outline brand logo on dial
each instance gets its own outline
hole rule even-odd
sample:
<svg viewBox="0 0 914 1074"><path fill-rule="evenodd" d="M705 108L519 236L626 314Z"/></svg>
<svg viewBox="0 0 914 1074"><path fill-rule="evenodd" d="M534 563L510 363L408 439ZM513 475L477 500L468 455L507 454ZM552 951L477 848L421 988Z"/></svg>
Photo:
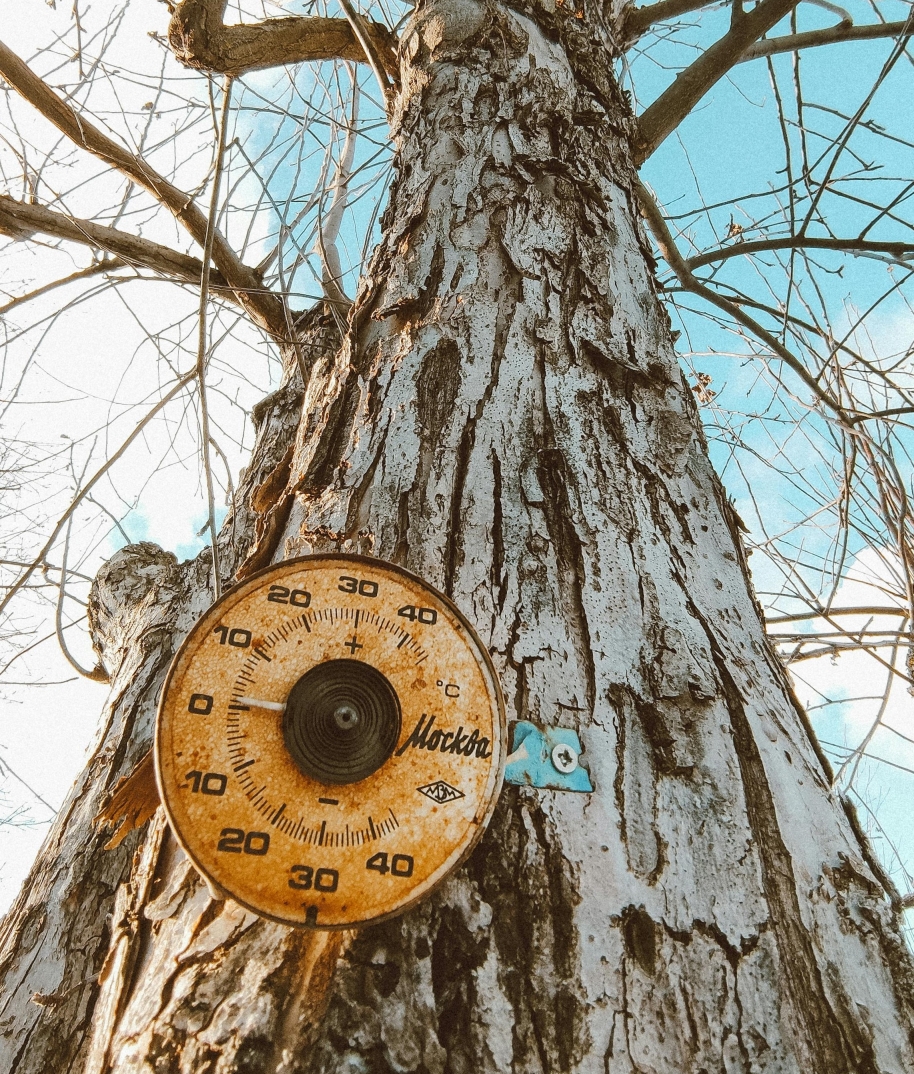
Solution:
<svg viewBox="0 0 914 1074"><path fill-rule="evenodd" d="M468 757L489 758L491 754L489 739L480 735L475 729L470 733L465 733L462 725L454 732L433 728L437 716L423 713L409 737L396 752L396 756L400 756L409 748L458 754Z"/></svg>
<svg viewBox="0 0 914 1074"><path fill-rule="evenodd" d="M453 787L445 781L438 780L430 784L417 788L419 792L437 803L442 804L465 797L463 792Z"/></svg>

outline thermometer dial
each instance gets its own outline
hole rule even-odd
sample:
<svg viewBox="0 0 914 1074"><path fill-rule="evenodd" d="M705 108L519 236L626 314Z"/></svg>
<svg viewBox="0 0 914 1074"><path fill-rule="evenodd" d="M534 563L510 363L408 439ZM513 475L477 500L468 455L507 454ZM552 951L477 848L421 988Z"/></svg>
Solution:
<svg viewBox="0 0 914 1074"><path fill-rule="evenodd" d="M504 768L505 714L497 679L488 654L468 622L448 599L405 570L370 557L330 555L291 560L257 573L230 591L200 619L174 658L163 690L156 730L156 767L162 801L174 832L199 871L249 910L284 923L322 928L341 928L375 921L401 912L430 892L471 850L492 814Z"/></svg>

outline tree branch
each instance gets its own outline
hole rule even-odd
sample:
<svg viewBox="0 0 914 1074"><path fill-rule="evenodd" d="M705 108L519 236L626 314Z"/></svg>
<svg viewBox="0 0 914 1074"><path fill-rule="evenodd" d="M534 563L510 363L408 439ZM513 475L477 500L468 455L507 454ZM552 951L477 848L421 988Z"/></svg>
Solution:
<svg viewBox="0 0 914 1074"><path fill-rule="evenodd" d="M57 288L79 280L91 278L97 275L124 267L124 263L120 258L114 257L93 263L85 268L40 286L29 292L14 297L0 307L0 317L5 316L15 308L43 295Z"/></svg>
<svg viewBox="0 0 914 1074"><path fill-rule="evenodd" d="M384 64L372 40L367 20L360 15L348 0L338 0L353 34L361 46L368 60L380 89L385 106L389 108L388 96L390 87L390 83L385 73Z"/></svg>
<svg viewBox="0 0 914 1074"><path fill-rule="evenodd" d="M698 295L725 312L737 322L746 328L774 352L777 357L794 372L813 394L844 422L848 422L848 412L829 392L825 391L799 360L777 338L754 319L740 309L738 305L715 292L695 276L676 246L656 201L640 180L636 180L636 192L640 202L642 211L661 253L680 282L684 289Z"/></svg>
<svg viewBox="0 0 914 1074"><path fill-rule="evenodd" d="M110 677L99 660L93 669L84 668L72 653L67 642L63 620L63 610L67 579L67 561L73 520L72 515L67 523L66 532L62 553L62 565L60 574L55 612L55 629L58 643L67 662L82 676L97 682L110 682Z"/></svg>
<svg viewBox="0 0 914 1074"><path fill-rule="evenodd" d="M202 248L206 238L206 218L190 196L157 173L143 158L132 154L103 133L61 99L6 46L0 42L0 75L47 119L76 144L117 169L166 207ZM228 286L235 292L238 301L252 318L276 338L284 339L285 325L280 298L266 290L259 276L241 261L218 231L214 237L212 260Z"/></svg>
<svg viewBox="0 0 914 1074"><path fill-rule="evenodd" d="M211 280L210 260L218 213L218 203L223 166L231 96L232 76L226 76L218 132L218 141L204 253L198 318L197 383L201 437L201 460L203 465L207 495L208 521L212 557L211 561L214 599L219 600L222 588L215 511L215 500L210 451L211 439L206 379L207 367L207 318L208 296Z"/></svg>
<svg viewBox="0 0 914 1074"><path fill-rule="evenodd" d="M4 611L19 590L27 583L34 571L40 567L60 533L80 504L99 481L125 453L133 442L159 412L190 383L196 378L196 368L180 377L146 414L116 450L109 457L85 485L76 494L53 528L43 547L28 565L13 584L9 586L6 594L0 603L0 614Z"/></svg>
<svg viewBox="0 0 914 1074"><path fill-rule="evenodd" d="M789 249L821 249L848 252L887 254L900 260L914 255L914 244L899 242L881 242L872 240L832 238L801 236L789 236L780 238L746 241L707 252L684 261L690 270L694 270L705 265L745 254L747 255L765 251Z"/></svg>
<svg viewBox="0 0 914 1074"><path fill-rule="evenodd" d="M759 41L749 47L736 62L744 62L761 57L841 42L908 36L914 34L914 28L906 21L856 26L843 24L836 26Z"/></svg>
<svg viewBox="0 0 914 1074"><path fill-rule="evenodd" d="M691 111L701 98L738 62L749 47L771 29L795 7L799 0L762 0L752 11L740 14L734 21L729 32L707 49L692 65L680 72L671 86L645 110L639 120L634 152L636 164L640 166Z"/></svg>
<svg viewBox="0 0 914 1074"><path fill-rule="evenodd" d="M146 239L86 220L67 216L42 206L28 204L0 195L0 233L22 240L32 239L37 232L106 251L116 256L118 262L107 262L108 267L117 267L124 264L147 269L179 281L199 286L204 265L200 260ZM220 273L211 273L210 286L234 299L234 295Z"/></svg>
<svg viewBox="0 0 914 1074"><path fill-rule="evenodd" d="M368 40L365 48L347 19L315 17L283 17L252 24L225 25L222 20L228 0L184 0L175 6L168 32L169 43L178 59L187 66L237 76L249 71L290 63L336 59L373 63L378 61L396 79L399 69L396 50L397 40L386 26L366 19L360 22Z"/></svg>
<svg viewBox="0 0 914 1074"><path fill-rule="evenodd" d="M812 619L845 615L889 615L907 617L907 610L898 606L850 606L837 609L813 609L798 613L778 616L766 617L766 625L804 621Z"/></svg>
<svg viewBox="0 0 914 1074"><path fill-rule="evenodd" d="M624 39L628 45L633 44L652 25L661 21L671 20L712 4L714 0L658 0L660 1L646 6L629 9L623 24Z"/></svg>

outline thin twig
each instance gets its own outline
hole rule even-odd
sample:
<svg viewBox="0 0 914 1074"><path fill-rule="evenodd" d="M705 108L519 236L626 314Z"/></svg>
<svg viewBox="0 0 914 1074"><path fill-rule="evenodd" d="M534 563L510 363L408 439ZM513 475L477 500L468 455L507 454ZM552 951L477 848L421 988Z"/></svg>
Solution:
<svg viewBox="0 0 914 1074"><path fill-rule="evenodd" d="M200 402L201 454L205 477L212 561L214 599L218 600L221 595L221 581L215 513L215 502L210 450L210 428L206 389L207 347L207 309L210 279L210 262L216 228L219 192L223 167L233 76L227 76L224 83L222 109L219 122L212 193L206 231L200 289L200 298L198 324L198 344L196 364L198 394Z"/></svg>
<svg viewBox="0 0 914 1074"><path fill-rule="evenodd" d="M368 31L362 16L348 0L338 0L351 29L364 50L381 91L382 100L388 107L391 85L377 49Z"/></svg>
<svg viewBox="0 0 914 1074"><path fill-rule="evenodd" d="M74 498L58 520L42 548L19 577L12 585L0 604L0 612L4 611L14 597L27 582L36 569L40 567L63 528L83 499L101 479L124 454L133 442L160 411L191 382L195 379L197 373L195 368L181 377L163 397L150 409L120 446L96 472L87 484Z"/></svg>
<svg viewBox="0 0 914 1074"><path fill-rule="evenodd" d="M8 762L0 760L0 775L7 775L11 776L23 786L40 802L54 814L56 815L57 809L53 806L36 791L20 776L12 769Z"/></svg>
<svg viewBox="0 0 914 1074"><path fill-rule="evenodd" d="M111 139L65 102L14 53L0 42L0 75L40 113L76 144L116 169L147 191L161 204L167 208L201 246L206 242L207 221L191 197L163 177L144 159L133 154ZM268 331L281 337L284 331L281 299L264 289L261 280L251 268L243 264L221 234L213 233L212 259L230 287L236 292L239 301L254 320Z"/></svg>
<svg viewBox="0 0 914 1074"><path fill-rule="evenodd" d="M40 286L29 292L12 299L0 308L0 317L5 316L15 308L52 291L59 287L123 267L127 264L119 258L113 257L96 262L89 266L61 278Z"/></svg>
<svg viewBox="0 0 914 1074"><path fill-rule="evenodd" d="M777 616L766 617L766 623L770 625L791 622L798 622L827 616L832 617L842 615L892 615L907 618L907 612L904 608L887 606L849 606L838 609L827 610L814 608L800 613Z"/></svg>
<svg viewBox="0 0 914 1074"><path fill-rule="evenodd" d="M694 275L678 250L654 198L643 184L636 179L636 188L643 214L664 257L684 289L698 295L725 312L761 340L795 373L817 398L823 402L839 417L846 419L846 410L830 393L824 390L803 366L801 362L780 341L734 303L708 287Z"/></svg>
<svg viewBox="0 0 914 1074"><path fill-rule="evenodd" d="M896 242L883 242L862 239L811 237L804 234L769 239L742 241L727 247L718 248L685 260L685 264L692 270L711 263L742 255L749 255L760 252L791 249L819 249L855 253L872 253L885 254L901 260L911 257L914 253L914 243Z"/></svg>
<svg viewBox="0 0 914 1074"><path fill-rule="evenodd" d="M668 21L705 7L718 6L713 0L659 0L659 2L644 6L630 9L625 19L623 32L627 41L632 43L651 26L660 21Z"/></svg>

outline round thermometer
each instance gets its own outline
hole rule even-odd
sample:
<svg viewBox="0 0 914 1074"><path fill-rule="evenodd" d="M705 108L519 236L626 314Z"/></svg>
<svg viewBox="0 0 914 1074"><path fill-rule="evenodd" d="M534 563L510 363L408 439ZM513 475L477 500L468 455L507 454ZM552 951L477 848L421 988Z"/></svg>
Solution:
<svg viewBox="0 0 914 1074"><path fill-rule="evenodd" d="M469 853L491 816L504 772L505 711L491 659L467 620L448 599L405 570L372 558L350 555L323 555L291 560L257 573L227 593L199 620L174 658L164 687L157 720L155 758L161 798L177 838L201 873L250 910L285 923L322 928L351 927L401 912L427 894Z"/></svg>

